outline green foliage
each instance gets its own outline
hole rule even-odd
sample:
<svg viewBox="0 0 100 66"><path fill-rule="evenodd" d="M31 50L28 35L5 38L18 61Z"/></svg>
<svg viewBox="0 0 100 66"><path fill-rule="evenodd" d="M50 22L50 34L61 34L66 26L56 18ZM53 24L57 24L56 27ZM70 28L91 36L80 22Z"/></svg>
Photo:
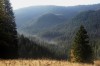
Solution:
<svg viewBox="0 0 100 66"><path fill-rule="evenodd" d="M17 48L18 50L17 41L17 34L15 21L14 16L11 5L10 6L9 0L0 0L0 58L3 59L7 59L11 58L9 59L13 58L17 58L17 53L18 55L17 50L18 52Z"/></svg>
<svg viewBox="0 0 100 66"><path fill-rule="evenodd" d="M22 35L19 35L19 40L18 47L19 45L18 51L19 49L18 53L19 51L19 58L28 59L38 59L42 58L55 59L66 59L68 58L64 58L64 54L63 56L59 55L62 53L57 54L55 53L59 51L57 50L56 49L57 46L48 44L48 43L41 41L43 42L37 41L35 38L34 40L31 38L26 37Z"/></svg>
<svg viewBox="0 0 100 66"><path fill-rule="evenodd" d="M93 64L93 53L92 48L89 44L89 39L86 31L83 26L81 26L75 37L72 47L71 52L71 61L76 62L89 63L87 62L91 63L92 62Z"/></svg>

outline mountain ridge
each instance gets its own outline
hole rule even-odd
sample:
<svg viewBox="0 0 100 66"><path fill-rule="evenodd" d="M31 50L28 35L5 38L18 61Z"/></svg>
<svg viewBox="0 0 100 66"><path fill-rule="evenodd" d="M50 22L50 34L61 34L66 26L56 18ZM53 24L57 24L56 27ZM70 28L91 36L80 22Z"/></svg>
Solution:
<svg viewBox="0 0 100 66"><path fill-rule="evenodd" d="M21 9L17 10L14 11L17 25L17 27L19 30L21 26L22 28L24 23L24 26L27 26L28 23L31 23L32 20L33 22L37 19L40 17L38 16L40 16L47 13L59 14L63 14L63 18L64 16L66 20L68 20L78 14L79 12L89 10L98 10L96 9L100 8L100 4L97 4L93 5L86 5L82 6L84 5L78 6L72 6L68 7L58 6L35 6Z"/></svg>

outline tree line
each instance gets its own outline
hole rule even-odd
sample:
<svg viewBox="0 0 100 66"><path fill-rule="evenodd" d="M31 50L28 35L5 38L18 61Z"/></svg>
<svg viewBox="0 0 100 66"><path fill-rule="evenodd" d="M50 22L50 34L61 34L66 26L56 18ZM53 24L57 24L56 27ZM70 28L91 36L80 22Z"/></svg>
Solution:
<svg viewBox="0 0 100 66"><path fill-rule="evenodd" d="M0 0L0 58L5 58L5 59L9 58L13 58L17 57L18 51L18 47L17 42L18 44L17 38L17 34L15 20L14 14L10 3L9 0Z"/></svg>

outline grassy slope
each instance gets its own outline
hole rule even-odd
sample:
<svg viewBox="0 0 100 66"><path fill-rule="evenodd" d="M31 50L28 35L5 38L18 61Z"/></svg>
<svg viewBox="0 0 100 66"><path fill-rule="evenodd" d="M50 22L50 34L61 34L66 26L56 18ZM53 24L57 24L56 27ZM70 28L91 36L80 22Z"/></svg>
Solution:
<svg viewBox="0 0 100 66"><path fill-rule="evenodd" d="M50 60L0 60L0 66L100 66L100 61L96 61L95 64L96 65L85 64L75 63L71 63L66 61L62 61Z"/></svg>

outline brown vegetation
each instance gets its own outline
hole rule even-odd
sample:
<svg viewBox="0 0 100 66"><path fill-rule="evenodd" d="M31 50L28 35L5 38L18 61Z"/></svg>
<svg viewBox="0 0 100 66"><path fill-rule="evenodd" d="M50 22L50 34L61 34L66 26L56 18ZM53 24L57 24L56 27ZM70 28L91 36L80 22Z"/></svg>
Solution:
<svg viewBox="0 0 100 66"><path fill-rule="evenodd" d="M76 63L71 63L67 61L63 61L49 60L0 60L0 66L100 66L100 61L95 61L95 64L94 65L90 64L86 64Z"/></svg>

